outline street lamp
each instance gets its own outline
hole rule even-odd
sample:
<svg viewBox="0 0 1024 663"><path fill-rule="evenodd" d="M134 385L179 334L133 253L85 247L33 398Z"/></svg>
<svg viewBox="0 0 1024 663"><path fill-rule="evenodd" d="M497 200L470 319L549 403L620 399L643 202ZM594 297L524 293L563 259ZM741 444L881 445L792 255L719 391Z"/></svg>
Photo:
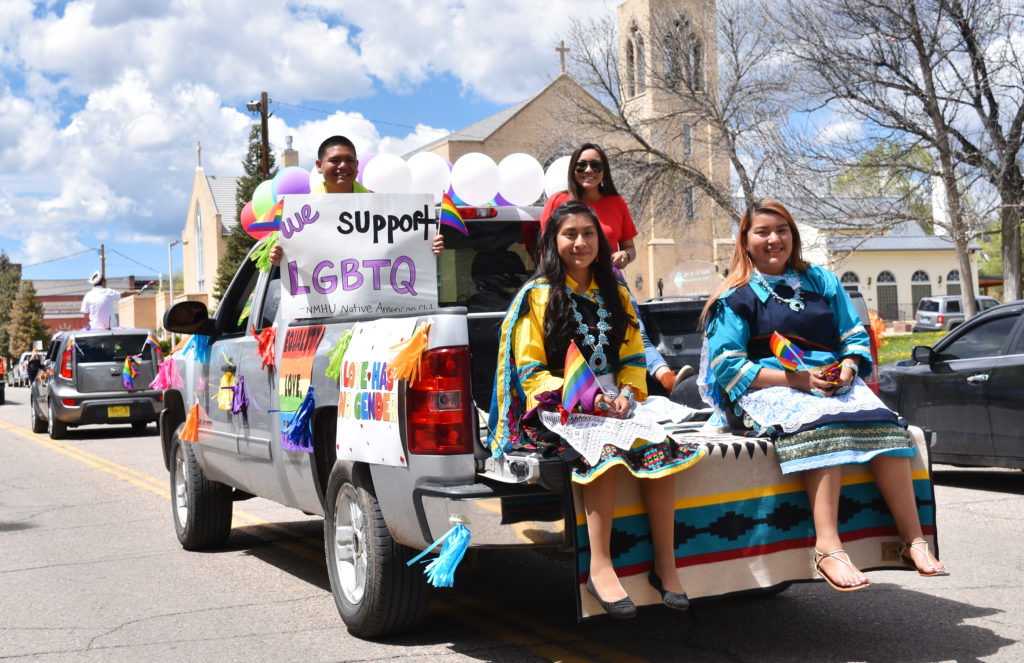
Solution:
<svg viewBox="0 0 1024 663"><path fill-rule="evenodd" d="M169 299L167 308L173 306L174 289L173 284L173 268L172 249L176 244L188 245L188 239L180 239L170 242L168 245L169 277ZM174 334L170 333L171 345L173 348L174 342Z"/></svg>

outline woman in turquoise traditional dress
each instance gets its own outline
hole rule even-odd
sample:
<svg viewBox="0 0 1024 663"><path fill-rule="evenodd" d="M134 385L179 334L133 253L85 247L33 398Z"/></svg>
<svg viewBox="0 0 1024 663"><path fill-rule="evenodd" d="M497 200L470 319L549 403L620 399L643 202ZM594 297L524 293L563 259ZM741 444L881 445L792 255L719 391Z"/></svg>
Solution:
<svg viewBox="0 0 1024 663"><path fill-rule="evenodd" d="M567 202L555 210L540 239L540 261L536 275L517 294L502 324L495 389L490 418L492 454L499 455L514 448L528 448L560 453L570 464L572 480L582 485L590 546L588 589L611 616L622 618L635 616L636 609L618 580L612 562L610 546L616 479L626 471L641 479L642 493L650 520L655 557L649 579L667 606L685 610L689 603L677 576L674 546L674 479L670 475L699 461L704 449L697 444L680 444L667 437L649 442L641 439L619 440L627 449L605 443L595 464L591 464L539 420L541 410L556 410L561 401L562 372L569 343L573 340L596 375L603 390L594 397L595 411L624 421L632 412L636 402L646 399L645 358L634 311L626 289L617 283L612 270L610 246L593 211L580 202Z"/></svg>
<svg viewBox="0 0 1024 663"><path fill-rule="evenodd" d="M870 584L843 549L838 530L838 511L842 464L868 463L903 541L899 553L924 576L947 575L942 564L929 552L918 517L909 460L916 452L906 429L857 375L871 370L870 340L837 276L802 259L800 235L788 210L778 201L765 200L753 203L743 215L728 276L709 300L702 315L705 337L699 380L704 399L735 428L746 428L773 438L783 474L801 472L811 507L816 534L815 566L819 574L837 591L855 591ZM822 367L841 360L838 377L816 370L786 370L769 347L773 331L781 334L802 350L806 367Z"/></svg>

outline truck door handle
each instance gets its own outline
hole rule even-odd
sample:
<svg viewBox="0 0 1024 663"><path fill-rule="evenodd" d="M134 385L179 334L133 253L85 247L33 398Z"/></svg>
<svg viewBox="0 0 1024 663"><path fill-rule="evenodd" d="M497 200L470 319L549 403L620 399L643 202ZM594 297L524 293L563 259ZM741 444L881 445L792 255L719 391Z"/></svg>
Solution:
<svg viewBox="0 0 1024 663"><path fill-rule="evenodd" d="M989 374L976 374L966 378L966 381L971 384L977 384L985 382L989 379Z"/></svg>

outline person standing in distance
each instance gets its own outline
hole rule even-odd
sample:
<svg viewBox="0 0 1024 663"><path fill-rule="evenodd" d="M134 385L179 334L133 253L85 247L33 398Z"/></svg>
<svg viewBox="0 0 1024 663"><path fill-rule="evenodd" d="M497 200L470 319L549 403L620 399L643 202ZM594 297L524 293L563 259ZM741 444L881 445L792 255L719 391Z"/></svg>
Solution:
<svg viewBox="0 0 1024 663"><path fill-rule="evenodd" d="M310 192L317 194L373 193L356 180L359 164L354 143L345 136L335 135L323 141L319 147L316 168L324 176L324 182ZM284 254L282 246L278 244L271 249L270 260L273 265L279 266ZM435 255L439 255L444 249L443 237L439 232L434 238L432 247Z"/></svg>
<svg viewBox="0 0 1024 663"><path fill-rule="evenodd" d="M122 293L107 287L107 282L104 275L99 271L95 271L88 280L93 287L83 298L80 312L88 314L89 319L88 324L88 329L109 329L117 325L117 317L116 310L117 303L122 296L138 294L139 290L132 290Z"/></svg>

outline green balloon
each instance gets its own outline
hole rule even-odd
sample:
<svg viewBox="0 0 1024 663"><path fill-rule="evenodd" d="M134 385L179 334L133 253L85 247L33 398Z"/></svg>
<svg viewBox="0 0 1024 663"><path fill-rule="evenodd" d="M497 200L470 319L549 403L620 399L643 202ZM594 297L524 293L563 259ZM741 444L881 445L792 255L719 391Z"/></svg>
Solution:
<svg viewBox="0 0 1024 663"><path fill-rule="evenodd" d="M273 206L274 202L272 191L272 180L266 180L259 184L254 191L252 200L253 206L253 213L258 220Z"/></svg>

